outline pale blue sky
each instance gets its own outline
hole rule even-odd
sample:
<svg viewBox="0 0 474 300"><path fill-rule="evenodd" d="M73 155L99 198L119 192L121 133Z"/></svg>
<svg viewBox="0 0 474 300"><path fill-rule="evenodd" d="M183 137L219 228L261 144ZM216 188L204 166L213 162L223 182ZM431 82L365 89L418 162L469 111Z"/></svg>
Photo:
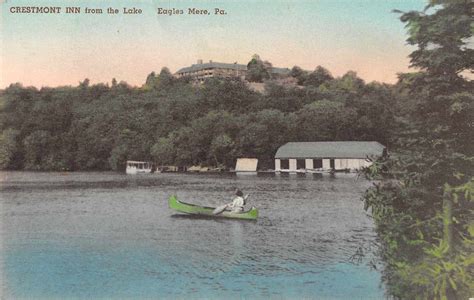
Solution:
<svg viewBox="0 0 474 300"><path fill-rule="evenodd" d="M408 65L407 55L414 49L407 46L404 25L391 10L421 10L426 3L421 0L381 0L249 1L191 1L187 0L149 1L123 1L101 0L93 1L63 0L7 0L2 3L1 28L2 53L0 89L14 82L21 82L25 85L44 86L73 85L87 77L93 82L109 82L113 77L140 86L151 71L158 71L166 65L173 72L182 67L195 63L197 59L230 62L247 63L254 53L280 67L291 67L297 65L310 70L321 64L338 77L349 70L354 70L367 81L395 82L397 72L406 72ZM83 12L79 15L63 14L56 15L11 13L9 8L18 6L62 6L80 6ZM192 16L185 13L188 7L193 7L212 10L217 7L226 10L227 16ZM103 8L112 7L120 9L120 15L86 15L83 10L87 8ZM185 9L184 15L167 16L157 14L157 7ZM144 12L140 15L122 15L123 7L136 7Z"/></svg>

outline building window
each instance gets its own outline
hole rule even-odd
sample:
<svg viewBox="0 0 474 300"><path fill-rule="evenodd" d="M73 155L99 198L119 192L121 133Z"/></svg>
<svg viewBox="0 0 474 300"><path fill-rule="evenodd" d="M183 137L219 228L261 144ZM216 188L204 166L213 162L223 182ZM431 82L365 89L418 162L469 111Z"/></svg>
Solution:
<svg viewBox="0 0 474 300"><path fill-rule="evenodd" d="M322 159L313 159L313 168L318 169L322 168L323 164L322 166Z"/></svg>
<svg viewBox="0 0 474 300"><path fill-rule="evenodd" d="M281 169L289 169L289 160L287 159L281 159L280 161L280 165Z"/></svg>
<svg viewBox="0 0 474 300"><path fill-rule="evenodd" d="M300 169L305 169L306 165L305 167L305 160L303 159L297 159L297 164L296 168L297 170Z"/></svg>

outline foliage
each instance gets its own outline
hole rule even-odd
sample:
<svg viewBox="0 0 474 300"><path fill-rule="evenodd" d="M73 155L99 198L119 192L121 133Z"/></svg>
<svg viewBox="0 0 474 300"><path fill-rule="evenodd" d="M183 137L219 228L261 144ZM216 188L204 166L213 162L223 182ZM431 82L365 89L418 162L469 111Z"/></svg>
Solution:
<svg viewBox="0 0 474 300"><path fill-rule="evenodd" d="M173 143L171 139L167 137L162 137L160 138L159 138L156 144L154 144L151 150L151 154L154 160L155 161L160 162L162 165L171 164L173 163L175 155L175 151Z"/></svg>
<svg viewBox="0 0 474 300"><path fill-rule="evenodd" d="M16 139L18 135L18 130L8 129L3 131L0 137L0 169L4 169L8 168L14 155L17 150L17 143Z"/></svg>
<svg viewBox="0 0 474 300"><path fill-rule="evenodd" d="M247 65L247 72L246 79L250 82L262 82L265 80L270 79L271 75L271 69L272 67L270 63L262 61L256 53L252 58Z"/></svg>
<svg viewBox="0 0 474 300"><path fill-rule="evenodd" d="M290 74L290 76L294 77L297 81L298 86L299 85L303 85L303 84L306 80L308 75L306 71L297 66L295 66L291 69Z"/></svg>
<svg viewBox="0 0 474 300"><path fill-rule="evenodd" d="M423 12L402 13L401 20L406 23L409 34L408 43L418 47L411 55L411 65L418 68L419 72L411 74L403 74L394 90L399 95L394 107L399 107L395 117L399 133L394 136L393 151L396 155L378 160L365 173L377 182L365 194L365 204L374 217L382 243L381 253L386 265L384 278L387 282L390 294L403 299L465 299L470 297L474 282L473 261L473 227L474 213L473 206L474 150L472 146L472 127L474 96L474 85L462 75L473 70L473 52L466 45L468 39L472 37L473 3L469 1L432 1Z"/></svg>
<svg viewBox="0 0 474 300"><path fill-rule="evenodd" d="M229 159L229 154L232 150L234 146L234 143L231 137L226 134L222 134L215 137L211 142L209 155L215 160L216 165L226 166L232 163L228 161Z"/></svg>
<svg viewBox="0 0 474 300"><path fill-rule="evenodd" d="M315 70L307 75L304 81L303 80L304 85L309 85L313 86L318 87L321 85L334 79L330 72L326 69L320 66L318 66Z"/></svg>

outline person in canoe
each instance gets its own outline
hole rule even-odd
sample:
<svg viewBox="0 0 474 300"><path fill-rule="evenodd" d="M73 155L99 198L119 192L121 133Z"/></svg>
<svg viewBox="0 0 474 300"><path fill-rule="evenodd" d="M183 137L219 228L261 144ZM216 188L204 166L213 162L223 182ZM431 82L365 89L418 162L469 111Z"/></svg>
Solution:
<svg viewBox="0 0 474 300"><path fill-rule="evenodd" d="M217 207L213 212L214 215L219 214L223 212L225 210L230 210L231 212L238 213L243 211L246 203L246 199L247 199L249 195L244 196L242 191L236 188L235 193L235 197L231 203L221 206Z"/></svg>
<svg viewBox="0 0 474 300"><path fill-rule="evenodd" d="M247 195L244 199L243 193L241 190L237 189L235 191L235 196L236 196L231 203L226 206L233 212L240 212L244 210L245 201L247 197Z"/></svg>

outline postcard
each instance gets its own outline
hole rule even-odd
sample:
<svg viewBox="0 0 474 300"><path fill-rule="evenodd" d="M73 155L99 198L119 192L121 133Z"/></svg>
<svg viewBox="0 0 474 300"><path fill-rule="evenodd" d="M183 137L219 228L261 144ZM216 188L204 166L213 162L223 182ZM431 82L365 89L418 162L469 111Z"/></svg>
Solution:
<svg viewBox="0 0 474 300"><path fill-rule="evenodd" d="M388 0L241 0L0 0L1 13L0 26L0 294L2 299L466 299L473 296L472 249L474 228L472 212L474 189L472 128L473 114L473 5L472 1Z"/></svg>

